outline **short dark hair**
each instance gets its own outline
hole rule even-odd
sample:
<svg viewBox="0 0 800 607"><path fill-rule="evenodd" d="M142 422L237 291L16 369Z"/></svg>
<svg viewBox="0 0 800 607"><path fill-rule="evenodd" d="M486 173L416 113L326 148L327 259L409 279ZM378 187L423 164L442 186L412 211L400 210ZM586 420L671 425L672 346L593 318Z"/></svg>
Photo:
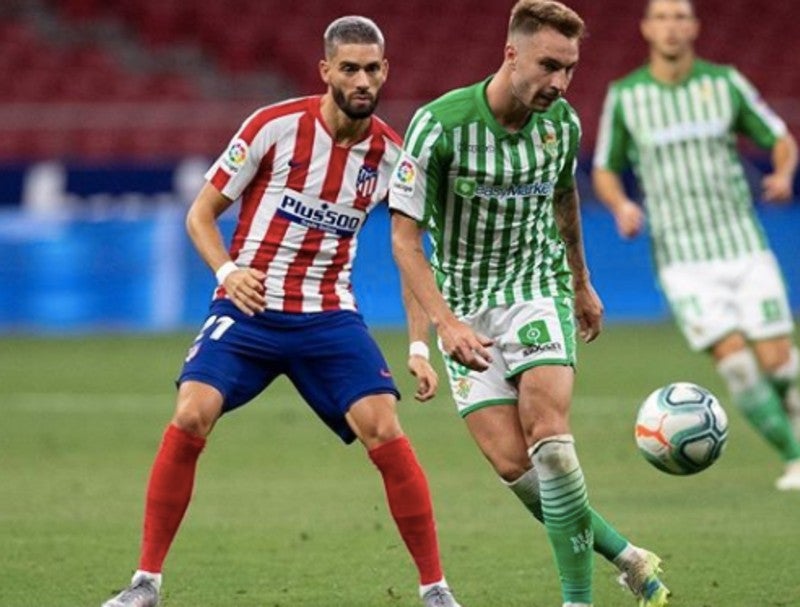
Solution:
<svg viewBox="0 0 800 607"><path fill-rule="evenodd" d="M384 37L379 27L370 19L362 16L352 15L341 17L333 21L326 29L324 35L324 46L326 58L332 56L335 52L336 47L341 44L377 44L382 50L384 46Z"/></svg>
<svg viewBox="0 0 800 607"><path fill-rule="evenodd" d="M555 0L519 0L512 9L509 27L509 35L520 33L525 34L533 34L546 27L550 27L570 39L583 37L585 33L585 23L576 12L562 3Z"/></svg>

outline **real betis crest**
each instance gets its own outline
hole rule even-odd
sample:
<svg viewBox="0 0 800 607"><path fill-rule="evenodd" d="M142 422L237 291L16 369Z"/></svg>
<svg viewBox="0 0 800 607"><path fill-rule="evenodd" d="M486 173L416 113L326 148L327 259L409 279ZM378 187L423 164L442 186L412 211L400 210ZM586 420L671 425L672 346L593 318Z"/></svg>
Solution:
<svg viewBox="0 0 800 607"><path fill-rule="evenodd" d="M553 133L546 133L543 139L543 147L546 153L553 157L555 157L558 153L558 141L556 135Z"/></svg>
<svg viewBox="0 0 800 607"><path fill-rule="evenodd" d="M472 383L470 379L465 377L463 377L456 380L455 385L455 391L459 398L466 399L471 391Z"/></svg>

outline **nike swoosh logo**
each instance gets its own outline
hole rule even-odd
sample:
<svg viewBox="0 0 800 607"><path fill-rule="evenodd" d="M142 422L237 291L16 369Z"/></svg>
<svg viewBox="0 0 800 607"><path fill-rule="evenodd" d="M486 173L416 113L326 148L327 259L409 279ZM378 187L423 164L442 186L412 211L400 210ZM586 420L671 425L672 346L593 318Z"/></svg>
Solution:
<svg viewBox="0 0 800 607"><path fill-rule="evenodd" d="M291 168L300 168L306 165L306 163L301 161L290 160L287 165Z"/></svg>
<svg viewBox="0 0 800 607"><path fill-rule="evenodd" d="M392 376L391 372L385 369L381 369L380 371L380 375L385 378L391 378Z"/></svg>

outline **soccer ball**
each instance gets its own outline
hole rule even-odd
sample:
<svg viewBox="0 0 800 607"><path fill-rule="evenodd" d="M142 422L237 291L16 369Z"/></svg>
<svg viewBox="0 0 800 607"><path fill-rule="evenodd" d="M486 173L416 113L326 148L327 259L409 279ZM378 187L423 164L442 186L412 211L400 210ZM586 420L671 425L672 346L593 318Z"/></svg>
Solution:
<svg viewBox="0 0 800 607"><path fill-rule="evenodd" d="M726 413L715 396L706 389L695 384L686 382L668 384L652 392L640 406L636 421L635 436L638 449L647 460L658 469L671 474L680 475L694 474L707 468L719 458L726 444L728 423Z"/></svg>

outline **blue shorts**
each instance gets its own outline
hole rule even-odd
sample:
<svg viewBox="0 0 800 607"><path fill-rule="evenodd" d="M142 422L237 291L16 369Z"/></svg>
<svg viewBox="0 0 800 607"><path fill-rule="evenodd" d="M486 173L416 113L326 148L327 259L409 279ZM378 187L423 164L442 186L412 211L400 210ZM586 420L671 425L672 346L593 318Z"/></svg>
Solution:
<svg viewBox="0 0 800 607"><path fill-rule="evenodd" d="M387 393L400 397L384 357L369 332L360 314L350 311L338 311L314 313L287 313L268 311L249 318L228 300L217 300L211 304L209 315L200 333L188 352L177 384L190 380L208 384L220 391L224 399L223 414L251 401L279 375L285 374L318 416L346 443L352 443L356 438L344 415L356 401L367 395Z"/></svg>

